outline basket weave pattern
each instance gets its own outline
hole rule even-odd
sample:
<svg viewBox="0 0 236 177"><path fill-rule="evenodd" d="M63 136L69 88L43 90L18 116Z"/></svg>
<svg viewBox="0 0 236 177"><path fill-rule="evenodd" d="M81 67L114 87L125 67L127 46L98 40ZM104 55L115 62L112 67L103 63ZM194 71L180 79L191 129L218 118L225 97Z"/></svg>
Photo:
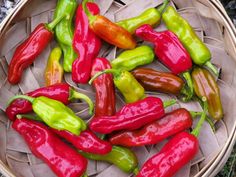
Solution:
<svg viewBox="0 0 236 177"><path fill-rule="evenodd" d="M14 17L1 40L0 45L0 108L2 111L0 113L0 159L3 163L0 167L5 175L11 175L11 172L17 176L34 177L51 177L55 176L45 164L31 153L24 141L17 132L12 129L11 124L4 113L6 106L6 101L15 94L24 93L34 90L45 85L43 74L50 51L56 45L55 41L51 42L41 55L37 59L30 68L26 69L20 84L14 86L9 84L7 80L7 73L8 65L16 48L30 33L41 21L43 23L51 21L56 3L56 0L32 0L26 4L20 12ZM235 42L225 25L226 22L217 14L210 1L200 0L172 0L171 5L175 7L182 16L188 20L201 39L205 42L211 51L212 55L212 62L217 66L222 69L221 78L218 82L221 92L221 96L225 113L224 119L215 123L216 131L214 134L209 126L206 122L199 137L200 150L196 157L175 176L186 177L204 174L214 164L218 155L223 154L233 137L236 125L234 117L236 113L234 110L235 106L235 96L234 91L236 87L236 49ZM162 0L148 0L144 1L140 0L121 0L126 6L117 1L109 0L106 1L99 0L95 1L100 5L102 14L114 21L118 21L130 17L135 16L144 10L150 7L158 7L162 2ZM102 177L111 176L111 170L113 177L127 177L128 175L122 172L113 165L101 162L90 161L87 172L89 176L93 176ZM166 141L156 145L137 148L133 148L138 157L141 166L147 158L158 152ZM89 118L87 105L82 102L70 104L70 106L78 115L87 121ZM94 92L91 87L82 85L76 86L71 80L70 74L65 74L64 80L71 85L77 87L79 91L86 94L94 100ZM104 44L99 56L105 57L111 60L115 58L116 54L121 51ZM194 102L186 103L178 102L177 107L184 107L194 111L201 111L200 106ZM167 70L157 60L153 64L146 66L162 70ZM157 95L164 99L171 98L167 95L147 92L148 95ZM119 94L117 94L117 106L121 107L124 103ZM166 29L163 23L154 30L161 31ZM11 170L7 169L5 163Z"/></svg>

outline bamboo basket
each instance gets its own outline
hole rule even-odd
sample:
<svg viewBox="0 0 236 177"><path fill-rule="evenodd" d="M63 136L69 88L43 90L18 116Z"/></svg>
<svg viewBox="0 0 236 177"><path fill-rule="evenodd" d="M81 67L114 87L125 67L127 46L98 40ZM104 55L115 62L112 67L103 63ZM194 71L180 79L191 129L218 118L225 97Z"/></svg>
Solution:
<svg viewBox="0 0 236 177"><path fill-rule="evenodd" d="M222 121L215 122L216 131L214 134L207 123L205 123L199 136L200 150L196 157L176 174L175 177L209 176L213 176L217 174L225 163L228 158L236 140L236 113L235 109L236 103L236 97L235 93L236 85L236 31L233 25L222 6L218 0L172 0L170 4L176 8L182 16L188 20L202 40L207 44L212 54L212 61L217 67L222 68L221 77L218 81L225 115ZM24 40L39 22L49 22L52 18L54 9L56 4L56 0L22 0L9 15L0 26L0 110L0 150L0 170L2 174L8 177L22 176L27 177L51 177L55 176L46 165L32 154L22 139L11 127L11 123L4 113L6 101L12 96L19 93L26 93L40 87L44 86L43 73L46 62L50 51L55 45L55 41L52 41L45 51L41 54L30 68L25 71L22 81L17 85L10 85L7 80L7 74L8 64L16 47ZM103 0L97 0L102 14L115 21L134 16L146 9L150 7L158 7L162 2L162 0L123 0L119 1L113 0L101 1ZM113 165L102 162L89 161L87 172L89 176L106 177L125 177L132 176L132 174L125 174L118 169ZM139 160L141 166L145 161L162 147L166 141L156 145L139 148L133 148ZM65 74L64 80L71 85L76 87L79 91L88 95L94 100L94 93L91 87L84 85L75 85L70 78L70 74ZM91 117L88 116L86 104L79 102L70 105L77 115L87 120ZM112 60L120 50L104 45L99 55ZM199 111L200 107L196 102L184 103L179 101L177 107L182 106L194 111ZM160 70L167 70L155 60L155 63L147 66L157 68ZM147 92L148 95L157 95L166 100L172 96ZM117 94L118 105L123 105L124 103L119 94ZM161 31L167 29L161 24L154 30Z"/></svg>

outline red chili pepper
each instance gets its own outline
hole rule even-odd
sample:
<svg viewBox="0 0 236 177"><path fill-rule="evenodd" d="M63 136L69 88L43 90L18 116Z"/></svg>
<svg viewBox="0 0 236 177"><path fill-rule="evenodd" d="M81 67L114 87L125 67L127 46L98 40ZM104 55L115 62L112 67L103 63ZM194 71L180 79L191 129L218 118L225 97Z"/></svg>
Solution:
<svg viewBox="0 0 236 177"><path fill-rule="evenodd" d="M162 118L156 121L146 125L140 129L133 131L126 131L122 132L112 135L110 139L108 140L114 145L119 145L128 147L139 146L155 144L171 136L176 134L189 128L192 126L192 120L191 115L187 110L183 108L178 108L180 109L175 110L172 112L167 114Z"/></svg>
<svg viewBox="0 0 236 177"><path fill-rule="evenodd" d="M89 22L87 17L84 11L83 10L82 5L80 5L77 10L76 14L75 25L75 31L73 41L73 46L75 51L76 51L79 56L73 63L72 68L72 80L76 83L87 83L90 77L92 65L92 61L96 58L100 50L101 46L101 41L94 33L89 27ZM91 13L95 15L99 13L100 11L99 7L94 3L87 3L86 5Z"/></svg>
<svg viewBox="0 0 236 177"><path fill-rule="evenodd" d="M44 161L54 172L57 176L62 177L76 177L81 176L85 173L87 165L87 160L73 149L62 141L52 132L45 125L35 121L24 119L16 119L12 125L15 130L22 135L29 147L33 154Z"/></svg>
<svg viewBox="0 0 236 177"><path fill-rule="evenodd" d="M11 60L8 71L8 81L12 84L16 84L20 82L23 71L30 65L34 62L34 61L46 47L47 45L51 40L53 36L53 31L52 31L56 24L61 21L61 19L65 17L64 16L60 17L59 17L49 24L45 24L41 23L39 24L25 41L17 47Z"/></svg>
<svg viewBox="0 0 236 177"><path fill-rule="evenodd" d="M137 129L144 125L154 121L160 118L164 115L165 111L164 112L164 107L174 104L175 102L174 100L170 100L163 103L161 99L156 97L147 97L142 100L140 100L134 103L127 104L119 111L113 116L95 116L91 121L89 125L90 129L94 131L99 133L106 134L119 130L132 130Z"/></svg>
<svg viewBox="0 0 236 177"><path fill-rule="evenodd" d="M109 153L112 149L112 147L110 143L100 139L92 132L90 130L86 130L82 132L81 132L79 136L73 134L67 131L61 131L54 129L52 129L52 131L61 137L62 137L72 144L78 149L88 153L99 154L105 154Z"/></svg>
<svg viewBox="0 0 236 177"><path fill-rule="evenodd" d="M115 90L113 80L113 76L110 74L105 74L100 76L93 81L93 85L95 89L96 95L96 101L95 112L95 116L109 116L114 115L116 110L115 99ZM106 69L111 69L111 66L108 60L104 58L96 58L93 62L92 68L91 77L95 75L98 72L102 71Z"/></svg>
<svg viewBox="0 0 236 177"><path fill-rule="evenodd" d="M45 96L46 97L57 100L67 105L68 104L69 104L71 99L76 98L86 99L84 100L87 101L90 107L90 111L93 109L92 102L84 95L77 92L67 84L65 83L59 83L61 84L57 84L45 87L40 88L26 94L27 95L33 97ZM30 102L24 99L15 99L6 109L6 113L9 119L13 121L14 120L16 119L16 115L19 114L23 114L32 111L32 107Z"/></svg>
<svg viewBox="0 0 236 177"><path fill-rule="evenodd" d="M177 36L172 32L167 30L168 31L158 32L154 31L152 27L149 25L144 25L142 26L136 30L136 35L141 38L150 42L154 43L155 47L155 53L156 55L163 64L170 69L172 73L177 74L182 74L186 81L189 89L189 94L187 100L189 100L193 95L193 86L192 82L191 77L188 71L192 68L192 61L187 51L183 46Z"/></svg>

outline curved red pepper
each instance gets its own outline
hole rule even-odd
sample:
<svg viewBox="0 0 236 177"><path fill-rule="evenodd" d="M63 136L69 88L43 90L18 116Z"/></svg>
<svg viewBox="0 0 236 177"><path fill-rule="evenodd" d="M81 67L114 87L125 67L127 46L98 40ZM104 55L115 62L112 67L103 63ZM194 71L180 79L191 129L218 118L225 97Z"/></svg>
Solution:
<svg viewBox="0 0 236 177"><path fill-rule="evenodd" d="M82 131L79 136L73 134L67 131L61 131L54 129L52 129L53 132L67 140L67 141L71 143L78 149L88 153L99 154L105 154L109 153L112 149L112 147L110 143L100 139L92 132L89 130Z"/></svg>
<svg viewBox="0 0 236 177"><path fill-rule="evenodd" d="M16 84L20 82L21 76L24 70L30 65L31 65L36 58L44 49L51 40L53 36L53 33L45 27L45 24L41 23L34 30L27 39L26 41L25 41L17 47L15 51L12 59L9 66L8 75L8 81L12 84Z"/></svg>
<svg viewBox="0 0 236 177"><path fill-rule="evenodd" d="M22 135L29 147L33 154L44 161L54 172L57 176L62 177L76 177L81 176L85 173L87 165L87 160L73 149L62 141L43 124L35 121L24 119L16 119L12 125L15 130Z"/></svg>
<svg viewBox="0 0 236 177"><path fill-rule="evenodd" d="M61 84L57 84L46 87L43 87L31 92L27 93L26 95L33 97L45 96L49 98L57 100L62 102L65 104L69 104L69 93L70 87L68 84L64 83L59 83ZM32 111L32 107L30 102L26 100L22 99L17 99L11 103L6 109L6 113L7 115L10 120L15 120L17 114L23 114Z"/></svg>
<svg viewBox="0 0 236 177"><path fill-rule="evenodd" d="M193 135L189 133L185 132L181 132L173 137L167 144L165 144L161 151L152 157L147 161L145 163L136 177L172 177L177 171L191 160L192 160L197 153L199 148L199 146L198 139Z"/></svg>
<svg viewBox="0 0 236 177"><path fill-rule="evenodd" d="M156 97L147 97L142 100L138 101L134 103L127 104L119 111L113 116L95 116L91 121L89 125L90 129L94 131L99 133L106 134L119 130L132 130L137 129L146 124L154 121L160 118L164 115L165 112L163 103L161 99Z"/></svg>
<svg viewBox="0 0 236 177"><path fill-rule="evenodd" d="M89 22L87 17L84 11L83 10L82 5L80 5L77 10L76 14L75 25L75 31L73 41L73 46L74 50L78 53L79 57L73 62L72 69L72 80L76 83L87 83L90 77L92 65L92 60L97 57L101 47L101 41L94 33L89 27ZM92 14L98 14L100 11L98 6L94 3L88 3L86 4Z"/></svg>
<svg viewBox="0 0 236 177"><path fill-rule="evenodd" d="M122 132L112 135L110 139L108 140L114 145L119 145L129 147L140 146L147 145L156 144L169 137L187 129L191 127L192 125L192 119L191 115L187 110L183 108L179 108L170 113L167 114L162 118L156 121L146 125L140 129L133 131L126 131Z"/></svg>
<svg viewBox="0 0 236 177"><path fill-rule="evenodd" d="M96 95L96 101L95 112L95 116L109 116L114 115L116 110L115 99L115 90L113 80L113 76L110 74L105 74L100 76L93 81L93 85L95 89ZM106 69L111 69L111 66L109 62L106 58L97 58L93 61L92 68L91 77L95 75L98 72L102 71Z"/></svg>

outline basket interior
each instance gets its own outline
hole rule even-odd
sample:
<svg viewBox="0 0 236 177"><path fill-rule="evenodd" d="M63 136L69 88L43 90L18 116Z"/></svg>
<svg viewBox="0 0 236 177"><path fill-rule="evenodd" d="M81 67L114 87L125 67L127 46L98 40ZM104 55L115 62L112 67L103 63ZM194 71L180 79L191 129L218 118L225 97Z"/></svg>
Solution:
<svg viewBox="0 0 236 177"><path fill-rule="evenodd" d="M56 176L51 171L47 165L33 155L19 134L12 129L11 124L4 113L6 106L6 101L15 94L24 93L34 90L45 85L43 76L48 56L52 48L56 45L56 41L51 42L30 68L26 69L21 82L17 85L12 85L8 83L7 78L8 65L16 48L30 33L41 22L45 23L51 21L57 0L32 0L27 3L12 20L5 34L2 36L0 44L0 107L2 111L0 113L0 158L3 163L7 165L16 176L39 177L44 177L46 173L48 177ZM227 143L230 139L235 128L235 95L234 91L236 87L236 54L233 41L227 29L222 22L223 20L216 16L215 11L211 6L209 1L193 0L174 0L169 4L174 6L183 17L188 20L199 36L209 48L212 54L212 62L219 68L221 68L221 76L218 82L220 88L222 101L224 110L224 119L214 123L217 131L214 133L208 124L205 122L199 137L200 150L196 157L176 174L175 177L187 177L201 174L209 167L213 168L212 164L219 153L226 148ZM162 2L162 0L148 0L144 1L140 0L122 0L117 1L110 0L104 1L100 0L96 0L101 9L101 13L113 21L118 21L126 18L135 16L149 7L158 7ZM93 161L89 161L87 172L89 176L106 177L106 176L121 177L133 176L131 174L126 174L122 172L115 166L107 163ZM166 141L156 145L137 148L132 148L135 152L139 160L139 166L142 166L146 159L159 151ZM116 48L104 43L99 55L101 57L105 57L110 60L114 59L122 50ZM80 117L87 121L90 117L88 114L88 108L86 104L82 102L76 102L69 105L76 113ZM71 76L68 72L64 77L65 81L76 88L81 92L86 94L94 100L94 89L87 85L76 85L71 81ZM195 102L185 103L178 101L177 105L169 109L169 111L178 107L184 107L193 111L201 111L200 105ZM143 67L151 67L159 70L168 71L165 67L156 60L155 62ZM176 97L170 95L148 92L146 94L161 97L163 100ZM117 91L117 109L123 106L124 102L120 94ZM161 24L154 29L157 31L162 31L166 29L164 24ZM150 43L140 41L139 44L143 44L152 45ZM194 120L194 125L198 121Z"/></svg>

